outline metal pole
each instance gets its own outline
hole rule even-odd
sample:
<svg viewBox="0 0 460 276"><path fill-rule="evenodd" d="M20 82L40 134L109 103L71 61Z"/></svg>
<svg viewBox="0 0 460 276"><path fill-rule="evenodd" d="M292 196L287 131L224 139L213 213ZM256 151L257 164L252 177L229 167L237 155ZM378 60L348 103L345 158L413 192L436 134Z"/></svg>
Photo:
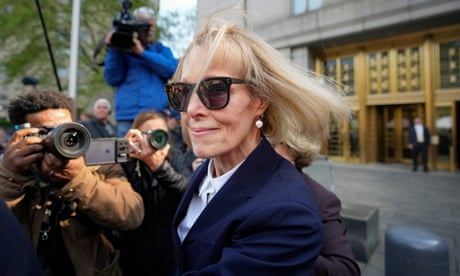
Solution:
<svg viewBox="0 0 460 276"><path fill-rule="evenodd" d="M45 38L47 45L47 47L50 57L55 78L57 83L58 89L59 91L63 91L61 85L57 71L56 65L53 54L51 43L50 43L48 34L45 22L43 16L39 0L35 0L40 19L41 24L43 29Z"/></svg>
<svg viewBox="0 0 460 276"><path fill-rule="evenodd" d="M80 0L73 0L72 15L71 37L70 52L69 78L69 84L68 91L70 98L76 99L77 91L77 78L78 68L79 46L78 48L79 42L79 35L80 13Z"/></svg>

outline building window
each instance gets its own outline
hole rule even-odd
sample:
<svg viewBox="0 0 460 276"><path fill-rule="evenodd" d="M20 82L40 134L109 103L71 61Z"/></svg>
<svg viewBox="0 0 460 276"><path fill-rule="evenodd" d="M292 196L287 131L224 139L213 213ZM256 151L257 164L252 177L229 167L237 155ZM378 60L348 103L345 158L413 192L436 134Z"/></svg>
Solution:
<svg viewBox="0 0 460 276"><path fill-rule="evenodd" d="M460 87L460 41L451 42L440 44L440 70L441 88L449 88Z"/></svg>
<svg viewBox="0 0 460 276"><path fill-rule="evenodd" d="M360 140L359 133L359 111L355 111L357 112L354 112L349 122L350 126L350 131L349 136L350 142L349 140L350 148L350 153L351 157L358 157L360 156L360 152L359 141Z"/></svg>
<svg viewBox="0 0 460 276"><path fill-rule="evenodd" d="M322 5L322 0L291 0L291 4L292 14L295 15L299 15L308 12L320 9Z"/></svg>
<svg viewBox="0 0 460 276"><path fill-rule="evenodd" d="M338 126L337 122L332 122L330 126L330 130L327 148L328 150L328 155L331 156L340 157L344 155L344 149L343 132L343 128Z"/></svg>
<svg viewBox="0 0 460 276"><path fill-rule="evenodd" d="M390 89L390 70L388 52L378 52L376 53L372 53L368 55L368 70L369 74L368 83L368 90L369 94L384 94L389 93Z"/></svg>
<svg viewBox="0 0 460 276"><path fill-rule="evenodd" d="M342 90L349 96L355 95L354 84L354 61L353 57L348 57L344 58L340 58L331 60L326 60L325 65L325 75L337 82L341 87ZM336 67L339 66L339 68Z"/></svg>
<svg viewBox="0 0 460 276"><path fill-rule="evenodd" d="M412 92L421 90L420 83L421 83L420 76L420 63L419 48L416 47L412 48L401 49L397 50L397 82L398 92Z"/></svg>
<svg viewBox="0 0 460 276"><path fill-rule="evenodd" d="M445 162L449 162L450 157L450 153L453 140L452 133L452 117L451 108L447 106L448 107L436 107L435 112L436 110L436 132L438 136L437 147L438 161Z"/></svg>

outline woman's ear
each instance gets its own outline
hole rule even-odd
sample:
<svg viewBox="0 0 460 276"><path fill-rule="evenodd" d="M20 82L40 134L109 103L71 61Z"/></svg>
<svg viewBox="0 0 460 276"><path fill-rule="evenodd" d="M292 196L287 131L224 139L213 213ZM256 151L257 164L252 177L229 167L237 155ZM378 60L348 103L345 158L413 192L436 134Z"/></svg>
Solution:
<svg viewBox="0 0 460 276"><path fill-rule="evenodd" d="M266 111L268 107L269 103L268 101L264 100L259 98L259 102L257 107L256 105L257 112L259 116L262 116Z"/></svg>

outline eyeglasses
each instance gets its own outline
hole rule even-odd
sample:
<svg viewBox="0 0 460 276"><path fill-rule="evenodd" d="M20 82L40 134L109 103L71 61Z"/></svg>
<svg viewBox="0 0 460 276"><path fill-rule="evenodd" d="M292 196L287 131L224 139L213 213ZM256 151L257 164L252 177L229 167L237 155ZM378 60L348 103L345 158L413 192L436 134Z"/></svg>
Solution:
<svg viewBox="0 0 460 276"><path fill-rule="evenodd" d="M206 108L213 110L217 110L225 108L229 102L230 94L230 86L233 84L247 84L251 83L250 81L227 77L213 77L211 78L206 78L199 82L197 90L197 95ZM170 105L179 112L184 112L186 111L191 94L197 84L184 83L180 82L176 82L165 85L164 87L167 94Z"/></svg>

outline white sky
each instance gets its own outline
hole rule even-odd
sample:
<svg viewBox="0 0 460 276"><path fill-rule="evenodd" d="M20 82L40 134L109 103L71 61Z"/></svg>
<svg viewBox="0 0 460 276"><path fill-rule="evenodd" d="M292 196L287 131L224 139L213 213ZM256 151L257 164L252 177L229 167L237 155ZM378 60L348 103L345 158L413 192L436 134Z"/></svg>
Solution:
<svg viewBox="0 0 460 276"><path fill-rule="evenodd" d="M169 12L176 11L180 14L183 12L189 11L196 8L196 4L197 0L160 0L160 16L165 13ZM183 54L186 48L193 37L193 32L181 37L178 41L170 41L162 40L163 43L171 48L176 58L180 58ZM174 32L174 30L171 31Z"/></svg>
<svg viewBox="0 0 460 276"><path fill-rule="evenodd" d="M196 5L196 0L160 0L160 11L173 10L187 10L195 7Z"/></svg>

